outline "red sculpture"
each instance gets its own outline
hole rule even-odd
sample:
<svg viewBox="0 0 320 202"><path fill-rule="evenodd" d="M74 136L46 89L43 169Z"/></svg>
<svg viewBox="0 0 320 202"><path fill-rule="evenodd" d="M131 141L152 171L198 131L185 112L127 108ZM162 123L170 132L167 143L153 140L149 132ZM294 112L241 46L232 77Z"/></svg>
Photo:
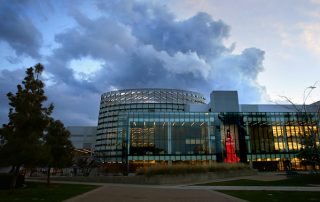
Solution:
<svg viewBox="0 0 320 202"><path fill-rule="evenodd" d="M234 145L235 147L234 142L232 136L230 135L230 131L228 128L227 133L227 135L225 143L226 151L226 159L225 157L224 162L229 163L235 163L240 161L239 157L236 156L235 150Z"/></svg>

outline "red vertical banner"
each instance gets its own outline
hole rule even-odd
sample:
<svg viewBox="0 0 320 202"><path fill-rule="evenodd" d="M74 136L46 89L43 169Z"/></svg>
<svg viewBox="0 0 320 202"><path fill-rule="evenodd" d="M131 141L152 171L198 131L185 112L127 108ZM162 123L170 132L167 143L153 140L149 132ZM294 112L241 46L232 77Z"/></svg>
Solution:
<svg viewBox="0 0 320 202"><path fill-rule="evenodd" d="M225 143L226 153L226 159L225 157L224 162L229 163L235 163L240 161L239 157L236 156L235 149L235 144L229 129L227 129L227 134Z"/></svg>

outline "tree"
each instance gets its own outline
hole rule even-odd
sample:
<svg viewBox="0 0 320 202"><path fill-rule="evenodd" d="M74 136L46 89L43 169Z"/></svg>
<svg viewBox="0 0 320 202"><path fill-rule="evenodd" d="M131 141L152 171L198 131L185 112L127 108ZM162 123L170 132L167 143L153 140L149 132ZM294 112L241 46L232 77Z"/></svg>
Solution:
<svg viewBox="0 0 320 202"><path fill-rule="evenodd" d="M288 98L283 96L282 97L286 99L294 108L299 116L300 116L304 126L305 126L305 130L303 135L303 139L301 143L302 147L297 155L297 157L301 160L302 164L309 165L313 166L313 169L316 170L316 165L320 165L320 146L317 142L317 137L320 130L318 127L320 120L320 101L307 106L306 102L308 98L312 92L316 87L317 82L313 85L308 87L304 90L303 97L303 103L301 106L297 105Z"/></svg>
<svg viewBox="0 0 320 202"><path fill-rule="evenodd" d="M7 95L10 107L8 116L9 120L8 124L3 124L3 127L1 131L1 136L5 142L1 149L0 159L8 165L13 166L10 172L13 176L11 186L13 189L15 186L17 177L18 177L20 168L23 166L33 166L37 164L41 158L41 153L44 142L44 132L48 125L50 119L49 117L53 109L53 105L44 106L44 103L47 99L44 90L44 83L39 78L44 68L41 64L37 64L33 67L31 67L26 70L26 76L22 82L22 84L17 84L17 92L14 94L10 92Z"/></svg>
<svg viewBox="0 0 320 202"><path fill-rule="evenodd" d="M44 159L46 163L48 168L47 173L47 183L49 186L50 182L50 174L51 168L62 168L66 166L70 166L72 165L72 161L73 155L72 156L73 147L69 139L70 133L64 126L62 122L58 120L54 121L56 120L51 119L48 128L44 137L45 145L45 150L46 158Z"/></svg>
<svg viewBox="0 0 320 202"><path fill-rule="evenodd" d="M89 176L92 170L95 168L99 167L101 165L99 161L98 161L92 156L82 156L76 160L76 166L80 169L83 176Z"/></svg>
<svg viewBox="0 0 320 202"><path fill-rule="evenodd" d="M310 165L313 166L313 169L316 170L316 165L320 165L320 146L316 144L315 134L314 133L310 135L305 137L303 143L304 146L301 149L297 156L300 160L301 158L302 163L306 165Z"/></svg>

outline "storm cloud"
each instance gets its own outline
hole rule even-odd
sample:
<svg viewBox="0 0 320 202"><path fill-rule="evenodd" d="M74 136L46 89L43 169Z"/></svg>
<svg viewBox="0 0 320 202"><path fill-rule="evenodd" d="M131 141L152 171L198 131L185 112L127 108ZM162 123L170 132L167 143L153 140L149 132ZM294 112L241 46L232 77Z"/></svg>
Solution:
<svg viewBox="0 0 320 202"><path fill-rule="evenodd" d="M26 55L35 58L39 59L40 55L39 51L41 47L42 43L42 36L38 29L35 26L29 17L25 13L23 10L24 5L28 3L27 1L2 1L0 8L0 23L1 27L0 36L0 41L4 41L4 42L8 43L15 52L17 56ZM9 62L13 62L12 57L8 57Z"/></svg>
<svg viewBox="0 0 320 202"><path fill-rule="evenodd" d="M260 102L265 92L264 87L258 84L257 77L263 68L264 51L257 48L248 48L238 55L233 53L233 46L227 47L224 42L229 37L230 27L221 20L216 20L206 13L199 13L187 19L180 20L164 6L155 3L130 1L125 4L121 1L98 1L96 5L99 12L99 17L88 17L84 12L75 8L69 13L77 25L73 27L55 35L55 42L60 46L53 50L51 55L46 56L46 73L51 76L47 78L49 84L46 88L49 98L55 105L55 115L69 125L80 124L95 124L97 120L100 94L110 90L128 88L179 88L187 90L193 90L203 93L207 98L212 90L238 90L241 103ZM95 71L84 71L77 67L70 65L72 61L78 61L84 58L89 58L100 65ZM80 72L82 77L76 76Z"/></svg>

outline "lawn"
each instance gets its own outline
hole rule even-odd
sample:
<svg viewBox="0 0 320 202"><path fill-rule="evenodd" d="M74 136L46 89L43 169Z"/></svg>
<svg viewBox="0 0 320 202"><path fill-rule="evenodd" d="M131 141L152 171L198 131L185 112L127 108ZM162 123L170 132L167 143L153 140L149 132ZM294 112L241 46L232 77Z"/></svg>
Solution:
<svg viewBox="0 0 320 202"><path fill-rule="evenodd" d="M212 186L305 186L320 185L320 174L315 174L313 175L307 175L292 177L286 178L288 179L273 181L263 181L244 179L230 181L214 182L202 184L199 185Z"/></svg>
<svg viewBox="0 0 320 202"><path fill-rule="evenodd" d="M302 202L300 201L306 202L313 201L311 202L319 201L320 199L320 192L304 192L274 191L230 191L225 190L223 191L218 191L238 198L239 198L253 202L283 202L287 201L294 202Z"/></svg>
<svg viewBox="0 0 320 202"><path fill-rule="evenodd" d="M9 190L0 190L0 202L7 201L43 201L47 202L48 201L52 202L57 201L62 201L72 197L89 191L94 189L99 186L89 185L67 184L52 184L48 187L45 183L35 182L27 182L27 187L23 188L18 188L13 191Z"/></svg>

